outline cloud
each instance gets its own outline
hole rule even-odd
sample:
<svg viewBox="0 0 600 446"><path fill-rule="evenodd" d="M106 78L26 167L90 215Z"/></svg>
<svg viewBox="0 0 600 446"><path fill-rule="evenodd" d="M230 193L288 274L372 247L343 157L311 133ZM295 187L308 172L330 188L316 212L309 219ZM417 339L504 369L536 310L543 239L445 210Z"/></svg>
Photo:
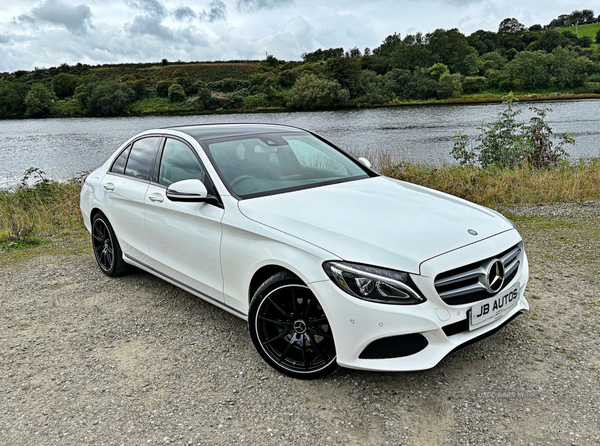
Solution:
<svg viewBox="0 0 600 446"><path fill-rule="evenodd" d="M173 11L173 15L178 21L189 20L195 18L196 18L196 13L189 7L181 5Z"/></svg>
<svg viewBox="0 0 600 446"><path fill-rule="evenodd" d="M132 8L140 10L154 16L163 17L166 15L166 9L160 1L156 0L125 0L125 3Z"/></svg>
<svg viewBox="0 0 600 446"><path fill-rule="evenodd" d="M205 10L199 15L200 21L213 22L221 20L226 20L226 5L222 1L218 0L213 0L209 5L209 11Z"/></svg>
<svg viewBox="0 0 600 446"><path fill-rule="evenodd" d="M91 25L91 11L89 6L82 4L74 6L70 6L59 0L46 0L33 8L29 13L22 14L16 18L20 21L35 24L42 22L63 26L71 32L79 34L84 34Z"/></svg>
<svg viewBox="0 0 600 446"><path fill-rule="evenodd" d="M133 22L127 25L126 28L132 35L146 35L158 37L161 39L172 41L176 40L172 31L166 26L162 25L160 17L144 15L139 15L134 18Z"/></svg>
<svg viewBox="0 0 600 446"><path fill-rule="evenodd" d="M8 43L12 41L11 37L7 34L6 33L4 34L0 34L0 44Z"/></svg>
<svg viewBox="0 0 600 446"><path fill-rule="evenodd" d="M262 9L271 9L291 4L295 4L293 0L237 0L237 7L238 11L243 12L250 12Z"/></svg>

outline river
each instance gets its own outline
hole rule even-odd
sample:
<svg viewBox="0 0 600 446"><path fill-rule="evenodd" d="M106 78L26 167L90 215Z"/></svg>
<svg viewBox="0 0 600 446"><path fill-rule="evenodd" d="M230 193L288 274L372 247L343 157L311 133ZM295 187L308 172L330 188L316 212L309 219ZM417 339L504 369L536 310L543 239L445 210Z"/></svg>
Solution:
<svg viewBox="0 0 600 446"><path fill-rule="evenodd" d="M465 133L474 137L483 120L493 120L504 107L500 104L481 104L476 105L395 107L387 108L333 111L235 114L219 115L131 117L0 120L0 185L6 187L15 184L29 167L41 168L50 178L65 179L96 168L127 139L146 129L186 124L258 122L294 125L316 132L343 148L361 151L369 148L388 151L397 154L408 160L435 164L455 162L449 153L453 146L453 133ZM554 111L546 118L555 132L570 132L577 141L576 147L568 147L572 160L600 155L600 100L571 100L521 104L523 111L522 120L531 116L528 106L551 107Z"/></svg>

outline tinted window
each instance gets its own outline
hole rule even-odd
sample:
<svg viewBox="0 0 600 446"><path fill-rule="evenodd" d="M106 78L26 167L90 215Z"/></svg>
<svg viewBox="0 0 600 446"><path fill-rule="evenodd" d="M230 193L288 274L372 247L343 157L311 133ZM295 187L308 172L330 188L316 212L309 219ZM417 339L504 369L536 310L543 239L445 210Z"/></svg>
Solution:
<svg viewBox="0 0 600 446"><path fill-rule="evenodd" d="M118 157L115 161L111 169L111 172L120 174L124 174L128 156L131 148L131 146L128 146Z"/></svg>
<svg viewBox="0 0 600 446"><path fill-rule="evenodd" d="M139 179L146 180L150 180L150 171L158 141L160 138L156 137L140 139L134 143L130 153L125 172L125 174Z"/></svg>
<svg viewBox="0 0 600 446"><path fill-rule="evenodd" d="M226 184L234 193L243 198L283 192L292 189L316 186L322 184L368 178L367 174L359 164L333 147L309 134L267 134L218 140L207 145L215 164Z"/></svg>
<svg viewBox="0 0 600 446"><path fill-rule="evenodd" d="M159 179L159 183L168 186L175 182L188 179L198 179L204 182L205 176L205 172L201 164L188 146L176 140L171 139L167 139L163 152L160 168Z"/></svg>

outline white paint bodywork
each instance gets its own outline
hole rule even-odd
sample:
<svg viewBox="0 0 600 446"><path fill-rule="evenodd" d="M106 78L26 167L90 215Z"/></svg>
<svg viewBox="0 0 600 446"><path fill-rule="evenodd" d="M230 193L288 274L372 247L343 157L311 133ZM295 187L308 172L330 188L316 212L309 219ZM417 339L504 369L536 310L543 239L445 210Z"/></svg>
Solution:
<svg viewBox="0 0 600 446"><path fill-rule="evenodd" d="M308 285L324 308L334 334L338 364L351 368L392 371L428 369L434 366L457 347L502 325L517 312L529 309L524 293L529 273L527 258L522 251L520 271L512 281L520 284L519 303L502 319L473 331L446 337L442 327L465 319L470 305L448 306L437 294L432 281L439 273L495 255L522 241L520 235L507 220L495 212L452 196L384 177L377 177L243 200L231 196L198 142L188 134L172 129L160 129L137 135L173 135L186 141L199 155L221 198L222 208L211 204L171 202L166 198L164 186L107 173L120 149L102 166L89 175L81 192L81 209L86 227L90 230L92 212L99 210L106 214L114 229L126 261L187 290L242 318L246 318L250 299L249 287L253 277L262 267L277 266L292 271ZM407 272L428 300L420 305L389 305L364 301L345 293L330 280L321 264L331 260L355 262ZM358 359L362 350L377 338L421 332L430 344L419 353L404 358L386 359ZM468 228L477 231L477 236L469 235ZM115 188L109 191L104 187L108 182ZM154 200L162 194L164 201Z"/></svg>

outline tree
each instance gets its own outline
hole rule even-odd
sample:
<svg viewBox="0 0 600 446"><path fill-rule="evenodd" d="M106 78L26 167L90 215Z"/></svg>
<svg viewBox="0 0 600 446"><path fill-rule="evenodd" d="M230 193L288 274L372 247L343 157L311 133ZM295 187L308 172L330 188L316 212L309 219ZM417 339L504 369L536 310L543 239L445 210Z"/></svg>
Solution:
<svg viewBox="0 0 600 446"><path fill-rule="evenodd" d="M501 34L520 34L524 32L525 26L521 23L515 18L506 18L499 24L498 33Z"/></svg>
<svg viewBox="0 0 600 446"><path fill-rule="evenodd" d="M168 98L170 102L180 102L184 101L186 97L185 92L182 86L176 83L170 86L168 90Z"/></svg>
<svg viewBox="0 0 600 446"><path fill-rule="evenodd" d="M16 117L20 116L26 112L25 98L28 92L28 88L19 82L9 82L0 80L0 118Z"/></svg>
<svg viewBox="0 0 600 446"><path fill-rule="evenodd" d="M496 33L489 31L482 30L478 30L473 33L467 37L467 43L478 51L479 55L482 55L494 51L498 46L498 37Z"/></svg>
<svg viewBox="0 0 600 446"><path fill-rule="evenodd" d="M535 24L531 26L530 26L528 30L531 32L537 32L542 31L543 28L542 27L540 24Z"/></svg>
<svg viewBox="0 0 600 446"><path fill-rule="evenodd" d="M595 40L597 44L600 44L600 28L596 33ZM598 20L600 21L600 16Z"/></svg>
<svg viewBox="0 0 600 446"><path fill-rule="evenodd" d="M356 95L361 73L360 61L358 59L349 57L345 58L332 58L328 60L325 65L324 73L329 79L337 81L341 86L349 92L352 97Z"/></svg>
<svg viewBox="0 0 600 446"><path fill-rule="evenodd" d="M551 52L560 46L564 47L570 45L569 39L562 33L552 30L550 30L545 32L541 35L540 39L534 42L529 45L528 50L533 51L542 50L546 52Z"/></svg>
<svg viewBox="0 0 600 446"><path fill-rule="evenodd" d="M526 51L517 54L513 60L507 64L506 69L520 84L524 88L528 90L534 90L550 87L550 74L548 70L548 55L543 51Z"/></svg>
<svg viewBox="0 0 600 446"><path fill-rule="evenodd" d="M54 106L55 95L41 83L34 83L25 98L26 114L27 116L36 117L46 116L53 110Z"/></svg>
<svg viewBox="0 0 600 446"><path fill-rule="evenodd" d="M125 109L135 98L135 92L125 84L111 81L101 83L94 85L86 101L86 110L89 114L101 116L110 116L121 115Z"/></svg>
<svg viewBox="0 0 600 446"><path fill-rule="evenodd" d="M439 80L441 87L438 93L438 97L442 99L447 98L454 97L458 97L463 93L461 75L457 74L451 74L447 72L442 74Z"/></svg>
<svg viewBox="0 0 600 446"><path fill-rule="evenodd" d="M381 56L389 56L395 51L396 47L402 43L401 35L399 33L395 33L392 35L390 35L385 38L381 45L373 50L373 54Z"/></svg>
<svg viewBox="0 0 600 446"><path fill-rule="evenodd" d="M592 63L586 57L579 57L575 54L563 48L557 48L548 56L548 65L553 81L554 86L561 89L568 88L575 88L583 86L587 77L587 66Z"/></svg>
<svg viewBox="0 0 600 446"><path fill-rule="evenodd" d="M299 78L288 94L287 99L286 106L290 108L306 109L332 108L346 105L350 98L348 91L342 88L338 81L319 78L313 74L308 74Z"/></svg>
<svg viewBox="0 0 600 446"><path fill-rule="evenodd" d="M408 44L404 43L399 45L392 54L390 60L390 65L392 68L408 70L412 71L419 68L425 68L430 66L440 59L434 56L428 46L418 43L414 43Z"/></svg>
<svg viewBox="0 0 600 446"><path fill-rule="evenodd" d="M156 95L159 97L164 97L164 98L168 97L168 90L170 86L174 83L170 80L162 80L157 82L156 89Z"/></svg>
<svg viewBox="0 0 600 446"><path fill-rule="evenodd" d="M446 65L439 63L432 65L428 70L428 71L431 77L437 81L439 81L441 76L445 74L449 73L448 67Z"/></svg>
<svg viewBox="0 0 600 446"><path fill-rule="evenodd" d="M64 73L60 73L53 78L51 82L52 89L58 98L64 98L68 97L73 96L76 88L81 84L81 80L78 76L70 74Z"/></svg>
<svg viewBox="0 0 600 446"><path fill-rule="evenodd" d="M464 75L477 74L477 67L473 65L475 60L468 55L477 56L476 50L469 45L465 36L456 29L445 30L437 28L434 32L427 34L428 48L439 61L448 66L451 73L460 73Z"/></svg>

